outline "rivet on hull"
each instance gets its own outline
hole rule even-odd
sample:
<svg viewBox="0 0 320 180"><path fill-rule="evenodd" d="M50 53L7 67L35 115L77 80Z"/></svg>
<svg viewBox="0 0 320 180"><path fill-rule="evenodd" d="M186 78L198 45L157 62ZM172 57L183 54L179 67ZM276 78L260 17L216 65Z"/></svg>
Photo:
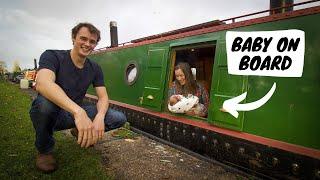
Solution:
<svg viewBox="0 0 320 180"><path fill-rule="evenodd" d="M316 172L315 176L320 179L320 170L316 170L316 171L315 174Z"/></svg>
<svg viewBox="0 0 320 180"><path fill-rule="evenodd" d="M299 165L297 163L293 163L292 166L292 173L296 175L298 174L299 170Z"/></svg>
<svg viewBox="0 0 320 180"><path fill-rule="evenodd" d="M260 159L261 155L259 152L257 152L255 153L256 159Z"/></svg>
<svg viewBox="0 0 320 180"><path fill-rule="evenodd" d="M196 135L193 131L192 136L194 139Z"/></svg>
<svg viewBox="0 0 320 180"><path fill-rule="evenodd" d="M171 141L170 140L170 136L168 135L167 135L167 140Z"/></svg>
<svg viewBox="0 0 320 180"><path fill-rule="evenodd" d="M278 159L279 158L273 157L272 160L272 164L274 167L278 165L280 163Z"/></svg>
<svg viewBox="0 0 320 180"><path fill-rule="evenodd" d="M225 147L228 151L231 147L230 143L225 143Z"/></svg>
<svg viewBox="0 0 320 180"><path fill-rule="evenodd" d="M218 140L217 139L213 139L214 148L215 147L218 145Z"/></svg>
<svg viewBox="0 0 320 180"><path fill-rule="evenodd" d="M202 141L205 142L207 138L207 137L203 135L202 137Z"/></svg>
<svg viewBox="0 0 320 180"><path fill-rule="evenodd" d="M239 154L243 155L245 153L245 149L241 147L240 146L238 153L239 151Z"/></svg>

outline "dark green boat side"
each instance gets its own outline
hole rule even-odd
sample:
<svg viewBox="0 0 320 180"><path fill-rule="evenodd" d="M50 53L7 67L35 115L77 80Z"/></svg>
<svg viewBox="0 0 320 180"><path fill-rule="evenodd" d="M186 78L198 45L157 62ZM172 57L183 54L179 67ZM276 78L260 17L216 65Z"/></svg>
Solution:
<svg viewBox="0 0 320 180"><path fill-rule="evenodd" d="M198 122L204 126L213 127L207 131L221 129L220 133L227 132L231 134L235 133L243 139L269 147L274 147L294 154L298 154L314 160L313 170L315 174L306 177L317 177L318 172L320 177L319 163L320 155L320 137L318 113L320 102L318 95L320 91L320 27L319 23L320 17L320 6L305 9L227 24L223 23L209 27L188 31L151 39L146 38L130 44L96 51L89 58L100 64L104 73L105 82L108 92L109 98L115 102L124 103L131 107L135 107L147 110L155 114L164 114L164 117L177 117L177 119L186 119ZM302 77L276 77L228 75L225 35L227 31L270 31L296 29L305 31L305 48L304 65ZM173 77L173 65L189 51L197 51L206 59L193 63L197 67L203 64L200 74L206 69L206 76L209 70L210 77L202 77L206 82L210 95L210 104L208 118L199 118L170 114L167 109L167 91ZM264 96L272 86L274 82L278 85L271 99L261 107L251 111L239 112L239 117L235 118L229 114L220 110L225 100L247 92L247 96L243 103L256 101ZM137 77L131 85L127 80L128 67L137 67ZM94 94L93 89L89 89L88 94Z"/></svg>

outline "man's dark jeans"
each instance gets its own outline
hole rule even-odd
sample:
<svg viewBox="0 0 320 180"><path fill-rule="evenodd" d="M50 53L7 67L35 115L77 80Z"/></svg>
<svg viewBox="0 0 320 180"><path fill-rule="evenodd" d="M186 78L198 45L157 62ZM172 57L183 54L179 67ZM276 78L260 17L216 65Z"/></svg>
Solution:
<svg viewBox="0 0 320 180"><path fill-rule="evenodd" d="M44 97L39 94L36 99L32 102L32 106L30 110L30 116L34 126L36 133L36 138L35 145L40 154L51 152L53 149L55 142L53 136L53 132L56 131L73 128L75 127L74 119L72 114L60 108L56 105ZM107 131L121 127L126 121L126 116L122 112L116 111L110 108L109 108L104 119L105 123L105 131ZM96 105L92 105L88 106L81 106L86 112L89 117L92 121L97 113Z"/></svg>

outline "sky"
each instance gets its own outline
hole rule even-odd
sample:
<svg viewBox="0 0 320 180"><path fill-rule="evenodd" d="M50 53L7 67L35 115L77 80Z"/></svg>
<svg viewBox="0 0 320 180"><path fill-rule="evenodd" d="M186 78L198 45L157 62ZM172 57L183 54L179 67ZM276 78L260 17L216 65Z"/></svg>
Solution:
<svg viewBox="0 0 320 180"><path fill-rule="evenodd" d="M48 49L72 49L71 33L71 29L80 22L89 22L95 25L101 32L101 40L95 49L110 46L109 21L116 21L118 28L118 39L119 43L128 42L135 39L197 24L219 19L220 20L255 12L265 10L269 8L269 0L199 0L195 1L177 0L92 0L88 1L70 0L0 0L0 61L5 61L8 70L12 71L13 62L17 61L22 69L34 67L33 61L34 57L38 60L42 52ZM302 2L305 0L295 0L295 3Z"/></svg>

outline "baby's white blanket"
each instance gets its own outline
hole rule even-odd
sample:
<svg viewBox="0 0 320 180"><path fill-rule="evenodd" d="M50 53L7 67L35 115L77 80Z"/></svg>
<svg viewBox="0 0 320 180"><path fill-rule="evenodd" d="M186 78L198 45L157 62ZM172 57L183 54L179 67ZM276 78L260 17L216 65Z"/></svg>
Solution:
<svg viewBox="0 0 320 180"><path fill-rule="evenodd" d="M186 97L185 97L181 95L177 95L181 97L180 101L179 101L174 105L171 106L169 102L168 107L168 108L170 112L177 113L184 113L188 111L195 105L199 102L199 101L198 97L190 94Z"/></svg>

